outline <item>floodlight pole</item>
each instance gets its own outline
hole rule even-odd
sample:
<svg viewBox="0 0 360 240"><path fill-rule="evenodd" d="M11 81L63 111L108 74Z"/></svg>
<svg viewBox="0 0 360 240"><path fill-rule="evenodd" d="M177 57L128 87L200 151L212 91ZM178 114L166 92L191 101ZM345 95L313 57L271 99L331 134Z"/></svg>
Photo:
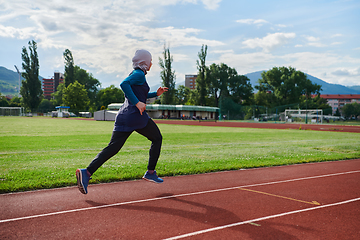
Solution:
<svg viewBox="0 0 360 240"><path fill-rule="evenodd" d="M307 97L308 99L307 92L307 88L306 90L306 111L305 124L307 124Z"/></svg>
<svg viewBox="0 0 360 240"><path fill-rule="evenodd" d="M20 93L21 83L21 74L16 65L14 65L18 73L19 77L19 95L18 93L19 97L21 97Z"/></svg>

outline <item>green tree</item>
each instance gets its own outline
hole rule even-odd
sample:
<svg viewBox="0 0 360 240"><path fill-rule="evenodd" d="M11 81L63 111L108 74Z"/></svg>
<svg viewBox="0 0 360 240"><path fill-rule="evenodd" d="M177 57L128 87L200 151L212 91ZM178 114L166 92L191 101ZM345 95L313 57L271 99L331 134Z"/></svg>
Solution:
<svg viewBox="0 0 360 240"><path fill-rule="evenodd" d="M9 105L9 103L6 97L4 96L0 96L0 107L8 107Z"/></svg>
<svg viewBox="0 0 360 240"><path fill-rule="evenodd" d="M221 67L214 63L207 67L206 68L206 76L208 83L208 94L214 99L214 103L210 105L218 107L219 105L219 100L221 96L226 88L226 85L224 81L222 81L221 76Z"/></svg>
<svg viewBox="0 0 360 240"><path fill-rule="evenodd" d="M308 110L309 109L330 109L330 113L328 114L331 114L332 110L331 111L331 106L328 104L326 99L322 98L318 95L312 98L310 98L306 99L306 96L304 95L300 97L300 102L299 106L301 109L305 109L307 105ZM326 114L325 111L324 114ZM307 102L305 101L307 100Z"/></svg>
<svg viewBox="0 0 360 240"><path fill-rule="evenodd" d="M191 89L187 87L183 86L185 85L180 85L176 90L175 95L175 99L176 99L175 103L181 105L185 105L188 101L190 97L190 95Z"/></svg>
<svg viewBox="0 0 360 240"><path fill-rule="evenodd" d="M102 107L103 106L107 107L109 104L114 103L123 103L125 100L124 94L122 90L118 88L117 88L113 85L111 85L111 86L104 89L102 89L98 92L97 97L98 102L97 105L98 109Z"/></svg>
<svg viewBox="0 0 360 240"><path fill-rule="evenodd" d="M74 64L74 60L71 51L68 49L66 49L63 54L65 61L65 71L64 75L65 79L65 87L68 87L70 84L75 82L75 73L74 69L75 65Z"/></svg>
<svg viewBox="0 0 360 240"><path fill-rule="evenodd" d="M39 63L37 51L37 43L33 40L28 42L30 54L29 55L25 45L22 49L22 61L23 59L22 67L24 71L21 76L26 80L22 80L22 85L20 91L21 96L22 94L23 106L33 111L38 108L43 96L43 93L41 87L41 83L39 79Z"/></svg>
<svg viewBox="0 0 360 240"><path fill-rule="evenodd" d="M340 118L341 114L339 110L339 108L337 108L335 113L334 116L339 116Z"/></svg>
<svg viewBox="0 0 360 240"><path fill-rule="evenodd" d="M10 100L9 105L11 107L20 107L21 105L22 99L19 97L14 97Z"/></svg>
<svg viewBox="0 0 360 240"><path fill-rule="evenodd" d="M263 106L267 106L269 102L272 102L273 95L263 91L258 91L258 92L254 94L254 104L256 105Z"/></svg>
<svg viewBox="0 0 360 240"><path fill-rule="evenodd" d="M199 94L197 89L193 89L195 90L191 90L187 101L185 104L186 105L196 105L198 102Z"/></svg>
<svg viewBox="0 0 360 240"><path fill-rule="evenodd" d="M40 109L38 110L44 113L47 112L54 110L55 110L53 104L47 99L43 99L39 105L38 109Z"/></svg>
<svg viewBox="0 0 360 240"><path fill-rule="evenodd" d="M360 104L359 104L355 102L354 103L348 104L342 107L341 111L344 117L348 118L355 117L356 120L359 115L360 115Z"/></svg>
<svg viewBox="0 0 360 240"><path fill-rule="evenodd" d="M98 79L94 78L92 74L87 72L87 71L74 64L74 60L71 51L68 49L66 49L63 54L65 61L65 74L64 72L65 80L65 87L68 87L72 82L73 84L76 80L77 81L84 86L87 92L87 94L90 100L90 104L88 105L95 109L96 103L96 97L98 92L98 88L102 85L101 84Z"/></svg>
<svg viewBox="0 0 360 240"><path fill-rule="evenodd" d="M70 84L69 86L64 89L63 94L63 104L70 107L71 111L75 112L77 114L82 110L86 110L90 102L85 87L77 81L74 81L76 82Z"/></svg>
<svg viewBox="0 0 360 240"><path fill-rule="evenodd" d="M206 73L206 63L207 49L207 45L202 45L202 47L199 53L198 54L199 60L196 61L197 65L198 73L196 81L196 89L198 93L198 97L196 103L198 105L205 105L206 103L207 92Z"/></svg>
<svg viewBox="0 0 360 240"><path fill-rule="evenodd" d="M54 106L61 106L63 103L63 95L65 87L65 83L61 83L63 84L59 84L57 88L57 91L51 94L52 98L50 101L53 105Z"/></svg>
<svg viewBox="0 0 360 240"><path fill-rule="evenodd" d="M311 94L320 94L321 89L321 85L313 84L306 76L302 71L298 71L294 68L280 67L281 68L275 67L268 71L261 74L262 78L257 82L260 84L254 87L260 91L267 93L271 95L268 99L269 101L266 106L269 107L291 104L300 102L300 96L306 95L310 99Z"/></svg>
<svg viewBox="0 0 360 240"><path fill-rule="evenodd" d="M248 105L252 102L253 94L253 89L249 78L243 75L235 75L234 77L229 79L228 88L230 97L235 103L244 105Z"/></svg>
<svg viewBox="0 0 360 240"><path fill-rule="evenodd" d="M219 64L221 65L213 64L206 70L207 74L206 74L208 90L209 96L213 98L215 102L213 106L219 107L219 99L222 97L229 97L234 103L239 104L249 104L253 96L253 89L248 78L242 75L238 75L237 71L223 63Z"/></svg>
<svg viewBox="0 0 360 240"><path fill-rule="evenodd" d="M161 69L161 73L160 73L162 81L162 86L168 88L168 91L163 93L161 97L161 103L164 104L174 104L175 100L175 81L176 77L175 75L175 71L172 71L172 66L173 58L170 54L170 51L164 44L163 59L159 57L159 64Z"/></svg>
<svg viewBox="0 0 360 240"><path fill-rule="evenodd" d="M226 120L243 119L244 117L244 109L242 105L235 102L229 97L221 97L219 101L220 115L220 119ZM224 119L224 115L226 116Z"/></svg>
<svg viewBox="0 0 360 240"><path fill-rule="evenodd" d="M360 104L358 103L352 103L354 107L354 113L353 114L356 120L358 117L359 115L360 117Z"/></svg>
<svg viewBox="0 0 360 240"><path fill-rule="evenodd" d="M98 91L98 89L101 85L101 84L98 79L94 78L92 74L83 69L78 66L74 66L74 72L75 80L79 82L80 84L84 85L84 87L86 91L90 101L89 105L93 108L95 108L96 104L96 99Z"/></svg>

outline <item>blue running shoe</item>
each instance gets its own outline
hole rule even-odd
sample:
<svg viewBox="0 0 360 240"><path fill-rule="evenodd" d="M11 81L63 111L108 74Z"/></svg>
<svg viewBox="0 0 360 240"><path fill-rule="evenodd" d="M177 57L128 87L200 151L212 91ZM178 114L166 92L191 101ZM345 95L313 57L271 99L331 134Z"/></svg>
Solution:
<svg viewBox="0 0 360 240"><path fill-rule="evenodd" d="M155 170L153 174L150 174L147 170L145 174L143 177L143 179L156 183L162 183L163 181L163 179L159 178L156 173L156 172Z"/></svg>
<svg viewBox="0 0 360 240"><path fill-rule="evenodd" d="M88 193L87 189L89 181L91 178L88 176L87 169L77 169L76 171L77 183L79 190L81 193L86 194Z"/></svg>

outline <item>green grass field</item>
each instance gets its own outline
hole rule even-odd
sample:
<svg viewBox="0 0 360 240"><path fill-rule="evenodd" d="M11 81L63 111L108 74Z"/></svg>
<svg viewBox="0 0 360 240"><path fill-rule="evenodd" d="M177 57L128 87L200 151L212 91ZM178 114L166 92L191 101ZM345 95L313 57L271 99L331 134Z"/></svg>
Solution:
<svg viewBox="0 0 360 240"><path fill-rule="evenodd" d="M346 159L360 158L360 133L347 133L316 131L256 129L216 127L187 126L158 124L164 138L162 152L157 167L157 171L160 176L167 176L249 168ZM0 193L76 185L75 170L79 168L84 168L89 164L99 151L107 145L110 139L113 127L113 122L91 121L42 117L0 117ZM119 153L103 165L94 175L90 183L108 182L135 179L140 179L146 170L150 142L139 134L133 133Z"/></svg>

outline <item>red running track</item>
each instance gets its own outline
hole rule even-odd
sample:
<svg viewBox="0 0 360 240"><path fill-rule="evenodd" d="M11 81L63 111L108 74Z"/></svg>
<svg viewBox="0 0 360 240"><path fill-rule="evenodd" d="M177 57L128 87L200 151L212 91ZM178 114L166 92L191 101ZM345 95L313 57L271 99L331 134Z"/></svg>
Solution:
<svg viewBox="0 0 360 240"><path fill-rule="evenodd" d="M354 160L317 163L233 171L174 177L164 177L164 184L154 184L141 180L92 185L88 188L89 194L83 195L74 187L0 195L0 233L1 239L360 239L360 159Z"/></svg>

